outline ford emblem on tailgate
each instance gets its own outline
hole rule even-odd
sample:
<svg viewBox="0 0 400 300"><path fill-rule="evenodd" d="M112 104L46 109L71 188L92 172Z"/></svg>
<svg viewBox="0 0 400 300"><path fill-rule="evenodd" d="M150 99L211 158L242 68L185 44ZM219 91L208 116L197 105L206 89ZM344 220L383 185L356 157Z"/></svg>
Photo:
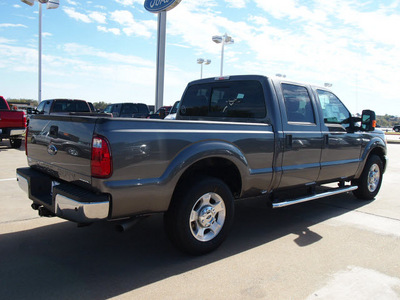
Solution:
<svg viewBox="0 0 400 300"><path fill-rule="evenodd" d="M56 146L55 146L52 144L50 144L47 149L47 152L51 155L56 155L58 150L57 150Z"/></svg>

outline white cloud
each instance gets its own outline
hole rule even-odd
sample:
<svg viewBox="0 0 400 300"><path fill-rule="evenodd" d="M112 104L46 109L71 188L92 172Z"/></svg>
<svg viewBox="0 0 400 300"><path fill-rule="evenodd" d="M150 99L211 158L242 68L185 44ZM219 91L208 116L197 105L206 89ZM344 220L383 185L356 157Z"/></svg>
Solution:
<svg viewBox="0 0 400 300"><path fill-rule="evenodd" d="M109 32L114 34L115 35L119 35L121 34L121 30L118 28L107 28L103 26L97 26L97 28L99 31L106 32L106 33Z"/></svg>
<svg viewBox="0 0 400 300"><path fill-rule="evenodd" d="M131 6L135 3L142 4L143 6L144 0L115 0L115 2L116 2L123 5L124 6Z"/></svg>
<svg viewBox="0 0 400 300"><path fill-rule="evenodd" d="M122 31L129 36L134 35L139 36L150 37L151 33L150 31L156 28L156 21L143 21L137 22L134 18L132 13L126 10L118 10L110 13L110 20L111 20L119 24L123 27Z"/></svg>
<svg viewBox="0 0 400 300"><path fill-rule="evenodd" d="M16 24L6 23L2 23L4 24L0 24L0 28L4 28L15 27L20 27L27 28L27 26L22 24Z"/></svg>
<svg viewBox="0 0 400 300"><path fill-rule="evenodd" d="M225 0L229 5L230 6L236 8L245 8L246 6L246 0Z"/></svg>
<svg viewBox="0 0 400 300"><path fill-rule="evenodd" d="M22 7L18 4L14 4L13 7L16 8L20 8Z"/></svg>
<svg viewBox="0 0 400 300"><path fill-rule="evenodd" d="M83 14L76 11L75 8L65 7L63 7L64 12L70 17L78 21L81 21L85 23L91 23L92 21L89 17L88 15Z"/></svg>
<svg viewBox="0 0 400 300"><path fill-rule="evenodd" d="M15 40L5 39L7 38L0 37L0 45L3 44L12 44L16 42Z"/></svg>
<svg viewBox="0 0 400 300"><path fill-rule="evenodd" d="M99 23L104 24L106 23L106 14L101 12L92 12L87 16L93 20Z"/></svg>
<svg viewBox="0 0 400 300"><path fill-rule="evenodd" d="M79 4L75 1L71 0L66 0L68 4L76 6Z"/></svg>
<svg viewBox="0 0 400 300"><path fill-rule="evenodd" d="M125 64L129 64L150 67L154 65L153 61L149 61L139 57L131 55L123 55L116 52L107 52L91 47L74 43L68 43L63 45L63 50L73 57L85 56L96 57L104 58L103 62L108 61L120 63Z"/></svg>

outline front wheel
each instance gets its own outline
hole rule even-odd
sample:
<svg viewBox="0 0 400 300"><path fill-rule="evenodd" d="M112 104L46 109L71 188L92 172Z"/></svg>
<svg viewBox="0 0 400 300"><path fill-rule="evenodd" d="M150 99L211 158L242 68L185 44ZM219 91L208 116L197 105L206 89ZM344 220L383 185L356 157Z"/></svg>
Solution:
<svg viewBox="0 0 400 300"><path fill-rule="evenodd" d="M368 159L365 166L363 171L359 179L354 180L354 184L358 185L358 189L353 192L356 197L360 199L367 200L371 200L375 198L379 191L382 183L383 173L383 165L382 161L379 156L375 155L371 155Z"/></svg>
<svg viewBox="0 0 400 300"><path fill-rule="evenodd" d="M232 224L234 213L234 203L232 194L228 186L222 181L216 178L206 177L185 188L175 196L168 211L164 216L165 229L168 236L175 246L184 252L195 255L201 255L213 251L223 242L227 235Z"/></svg>

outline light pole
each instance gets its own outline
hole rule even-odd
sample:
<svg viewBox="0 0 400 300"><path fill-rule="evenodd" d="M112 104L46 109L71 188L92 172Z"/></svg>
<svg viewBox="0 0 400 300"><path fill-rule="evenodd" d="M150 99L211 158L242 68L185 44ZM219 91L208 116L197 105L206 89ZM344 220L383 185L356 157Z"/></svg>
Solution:
<svg viewBox="0 0 400 300"><path fill-rule="evenodd" d="M42 72L41 68L42 62L42 4L46 3L47 9L54 9L58 8L59 4L59 0L37 0L39 3L39 35L38 56L38 103L42 102L41 101L41 84L42 78L41 74ZM33 6L35 0L22 0L20 1L30 6Z"/></svg>
<svg viewBox="0 0 400 300"><path fill-rule="evenodd" d="M231 36L228 36L226 32L223 36L219 36L217 35L212 37L212 39L215 43L219 44L220 43L222 44L221 55L221 66L220 75L222 78L223 72L223 67L224 49L224 45L227 44L233 44L234 42L234 41Z"/></svg>
<svg viewBox="0 0 400 300"><path fill-rule="evenodd" d="M201 65L201 70L200 77L202 80L203 72L203 62L205 65L209 65L211 62L211 60L209 59L204 60L203 58L198 58L197 61L197 63Z"/></svg>

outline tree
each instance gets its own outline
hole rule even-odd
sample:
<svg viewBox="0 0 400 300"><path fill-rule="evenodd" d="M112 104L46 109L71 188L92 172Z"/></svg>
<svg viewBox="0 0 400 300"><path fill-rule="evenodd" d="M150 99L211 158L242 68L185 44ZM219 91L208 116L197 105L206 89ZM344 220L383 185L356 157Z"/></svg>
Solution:
<svg viewBox="0 0 400 300"><path fill-rule="evenodd" d="M106 103L102 101L100 102L94 102L93 104L96 110L98 110L103 111L107 106L108 105L110 104L108 103Z"/></svg>

